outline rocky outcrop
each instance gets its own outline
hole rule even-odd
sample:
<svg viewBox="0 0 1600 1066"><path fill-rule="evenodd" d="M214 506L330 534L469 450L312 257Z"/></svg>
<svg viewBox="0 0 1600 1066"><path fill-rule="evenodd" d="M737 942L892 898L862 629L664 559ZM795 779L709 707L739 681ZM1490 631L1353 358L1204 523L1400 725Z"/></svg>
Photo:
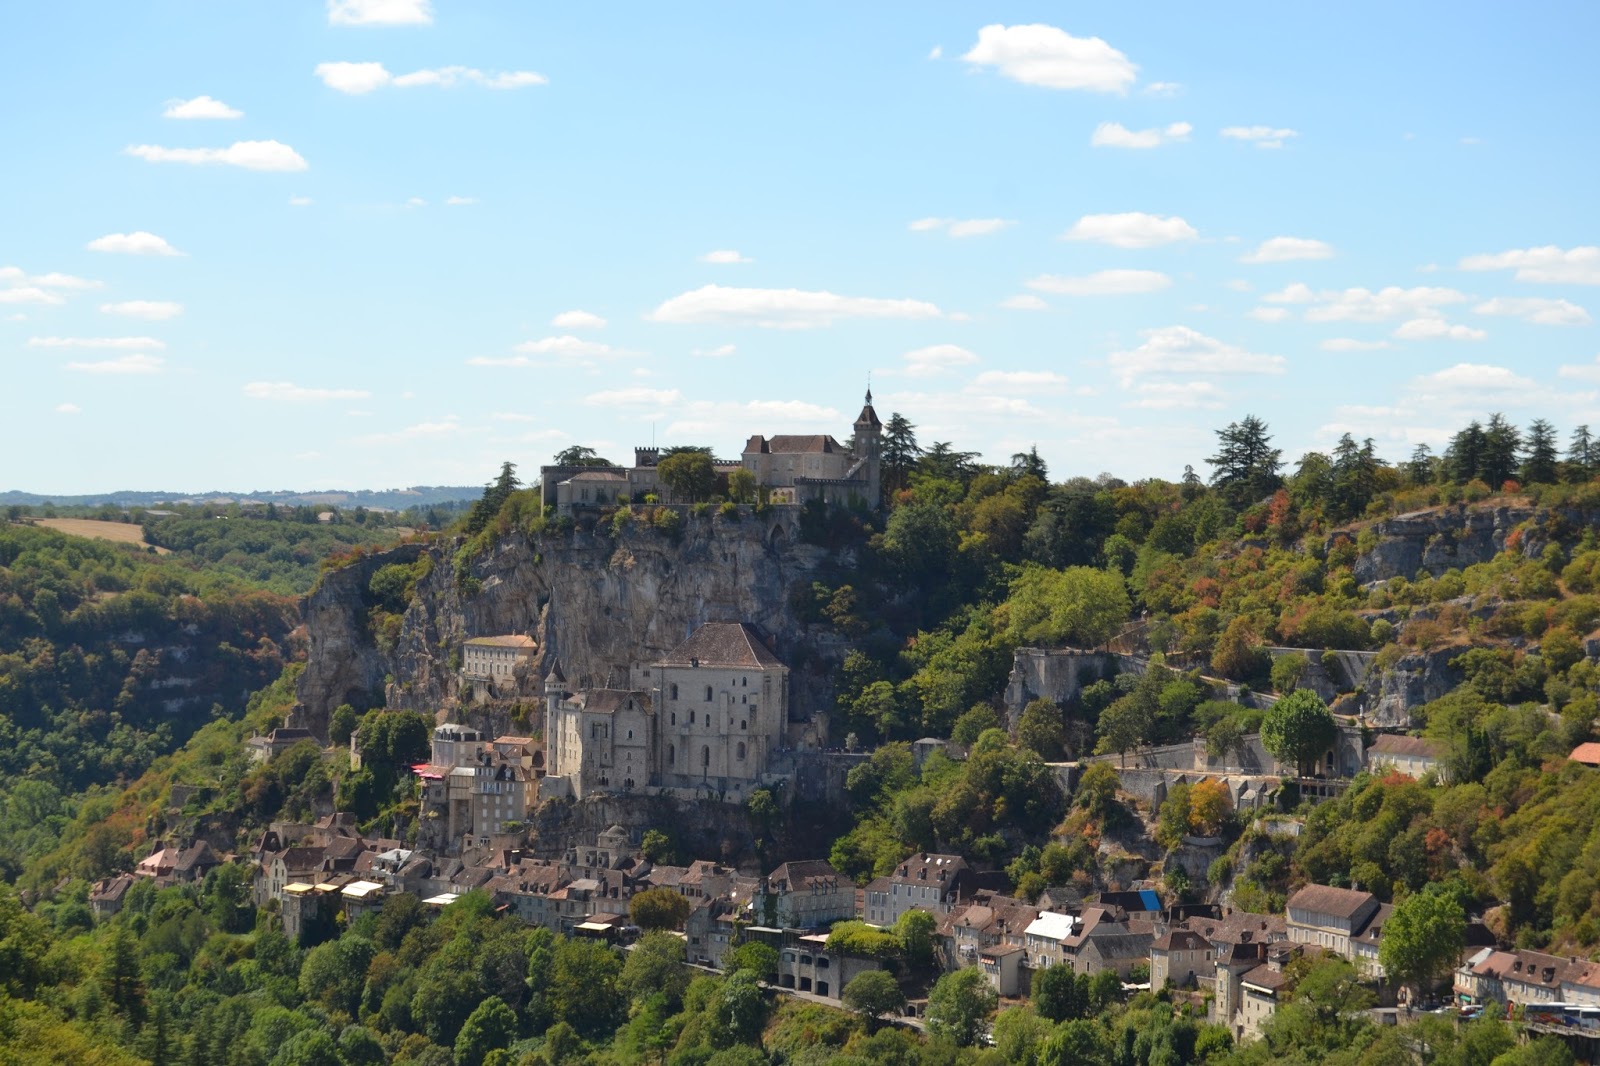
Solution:
<svg viewBox="0 0 1600 1066"><path fill-rule="evenodd" d="M1379 523L1373 529L1379 539L1373 548L1358 557L1353 567L1354 578L1362 584L1399 577L1414 579L1422 572L1437 577L1445 572L1489 561L1504 550L1513 529L1530 519L1542 519L1546 512L1530 507L1475 507L1456 505L1403 514ZM1530 551L1535 545L1525 544L1524 551Z"/></svg>
<svg viewBox="0 0 1600 1066"><path fill-rule="evenodd" d="M805 718L829 704L831 671L848 649L830 633L815 633L794 611L792 592L850 566L854 560L799 541L797 513L778 509L733 520L708 515L686 516L679 536L634 526L615 534L580 530L508 537L470 563L465 580L458 580L452 558L456 544L431 545L435 566L419 584L392 652L380 651L365 630L364 593L372 571L385 563L414 561L416 546L379 554L328 576L306 606L306 623L312 638L312 662L300 682L301 722L323 731L332 708L389 680L381 702L392 708L435 714L457 705L460 683L453 657L468 637L514 633L534 633L540 646L524 687L531 704L540 698L538 682L557 659L571 688L627 685L631 665L666 654L696 626L707 621L748 621L773 638L778 655L791 667L790 718Z"/></svg>
<svg viewBox="0 0 1600 1066"><path fill-rule="evenodd" d="M1355 708L1364 715L1367 724L1379 728L1413 728L1419 725L1412 712L1415 708L1444 696L1463 682L1463 675L1448 664L1467 649L1461 646L1425 652L1413 652L1402 657L1386 669L1374 668L1367 676Z"/></svg>
<svg viewBox="0 0 1600 1066"><path fill-rule="evenodd" d="M367 555L346 566L326 572L303 604L302 615L308 642L308 662L297 683L297 703L293 724L310 730L325 739L332 709L346 702L361 710L382 704L384 677L390 666L376 646L366 622L371 604L368 585L376 569L391 563L413 564L425 548L420 544L405 544L383 552Z"/></svg>

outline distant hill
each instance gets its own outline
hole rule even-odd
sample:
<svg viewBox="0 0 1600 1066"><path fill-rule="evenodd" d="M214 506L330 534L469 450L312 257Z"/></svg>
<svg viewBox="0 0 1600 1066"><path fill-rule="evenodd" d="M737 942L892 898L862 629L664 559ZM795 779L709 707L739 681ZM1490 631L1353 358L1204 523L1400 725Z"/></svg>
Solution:
<svg viewBox="0 0 1600 1066"><path fill-rule="evenodd" d="M400 489L374 490L348 490L244 492L221 491L198 493L182 493L166 491L122 490L101 494L79 495L54 495L12 491L0 492L0 506L55 504L61 506L99 506L107 504L124 507L147 507L165 503L226 503L248 501L270 502L281 505L315 505L347 508L364 507L396 510L479 498L484 490L481 486L417 486Z"/></svg>

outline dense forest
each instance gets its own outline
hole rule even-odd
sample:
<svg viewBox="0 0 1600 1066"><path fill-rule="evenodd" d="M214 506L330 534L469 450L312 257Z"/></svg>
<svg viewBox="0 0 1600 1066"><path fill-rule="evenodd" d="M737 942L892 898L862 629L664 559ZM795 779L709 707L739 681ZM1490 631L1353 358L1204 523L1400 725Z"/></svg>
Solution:
<svg viewBox="0 0 1600 1066"><path fill-rule="evenodd" d="M885 509L806 507L803 535L854 561L841 579L792 590L795 607L818 632L851 648L833 682L833 742L874 752L849 775L830 861L861 884L920 849L954 853L1004 876L1024 899L1064 885L1089 894L1110 886L1109 867L1132 853L1159 856L1195 831L1226 843L1203 883L1176 872L1158 886L1169 902L1225 898L1241 909L1274 913L1299 884L1360 885L1386 901L1481 916L1500 943L1576 955L1600 950L1600 775L1564 757L1595 732L1599 676L1584 639L1600 624L1600 446L1579 426L1563 445L1542 419L1521 430L1499 415L1461 429L1440 456L1422 448L1392 463L1351 437L1286 464L1263 421L1249 417L1217 431L1217 451L1173 481L1075 477L1057 483L1036 451L995 466L942 441L924 446L898 413L885 427ZM285 1066L302 1063L1039 1063L1561 1063L1565 1047L1524 1043L1494 1012L1463 1026L1441 1016L1383 1029L1366 1012L1372 996L1346 962L1296 963L1285 1003L1260 1042L1239 1047L1184 1000L1058 977L1036 981L1031 1002L1000 1010L976 970L924 974L908 930L877 934L911 986L929 987L927 1032L883 1023L902 991L862 986L843 1010L768 995L760 984L772 962L753 950L720 976L686 967L681 942L653 932L629 952L526 928L470 894L434 917L409 896L298 947L249 902L245 867L225 864L196 886L138 887L115 919L95 922L85 902L91 881L127 868L169 824L165 799L174 783L197 786L181 817L225 819L243 844L253 827L338 806L378 829L416 807L415 781L399 769L415 756L427 723L396 712L336 713L334 741L362 729L376 757L360 772L309 742L252 767L238 742L279 722L292 701L294 593L307 589L324 557L397 542L399 520L323 524L286 509L255 519L183 514L144 520L145 536L169 557L13 524L0 530L0 866L21 891L0 889L0 1062L90 1061ZM1301 687L1309 656L1327 649L1373 653L1379 668L1441 652L1461 684L1411 712L1418 732L1448 748L1448 776L1359 775L1337 799L1300 805L1289 788L1265 817L1298 822L1290 836L1199 787L1176 789L1154 810L1119 790L1116 760L1090 762L1070 794L1047 764L1197 738L1222 753L1257 731L1292 753L1347 711ZM1356 574L1390 516L1453 505L1527 512L1498 555L1460 568L1362 582ZM1038 700L1008 724L999 698L1018 647L1101 647L1114 640L1135 648L1153 667L1089 683L1064 706ZM569 535L508 466L446 534L458 579L470 590L472 562L500 538ZM687 510L641 499L581 520L598 530L646 529L670 541L688 521L732 520L764 505L748 485L708 483ZM372 596L398 618L418 580L409 567L379 569ZM951 738L965 755L913 760L910 740ZM148 684L179 646L188 686ZM227 697L168 710L178 687ZM1264 710L1238 697L1254 690L1282 698Z"/></svg>

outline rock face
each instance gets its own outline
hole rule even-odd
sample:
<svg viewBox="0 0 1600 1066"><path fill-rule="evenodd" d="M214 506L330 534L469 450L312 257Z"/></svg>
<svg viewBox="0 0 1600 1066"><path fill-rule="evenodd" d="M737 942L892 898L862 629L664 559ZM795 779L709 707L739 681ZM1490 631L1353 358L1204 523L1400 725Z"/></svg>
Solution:
<svg viewBox="0 0 1600 1066"><path fill-rule="evenodd" d="M324 739L331 710L346 702L360 710L383 704L383 681L389 666L373 641L366 622L369 603L368 585L375 570L386 564L415 562L424 549L421 544L409 544L364 557L342 568L327 572L301 607L308 641L308 659L297 685L297 706L294 724L310 729Z"/></svg>
<svg viewBox="0 0 1600 1066"><path fill-rule="evenodd" d="M1367 676L1358 706L1370 725L1382 728L1411 728L1417 725L1411 712L1415 708L1445 695L1463 682L1463 674L1449 666L1450 661L1468 649L1462 647L1453 647L1427 652L1416 652L1403 657L1387 670L1372 670Z"/></svg>
<svg viewBox="0 0 1600 1066"><path fill-rule="evenodd" d="M1527 507L1470 508L1464 504L1403 514L1375 525L1379 540L1374 548L1359 557L1352 568L1355 579L1361 584L1401 577L1412 580L1421 572L1437 577L1448 570L1488 562L1505 549L1507 538L1518 525L1532 518L1541 518L1545 512Z"/></svg>
<svg viewBox="0 0 1600 1066"><path fill-rule="evenodd" d="M617 535L577 530L531 537L512 535L472 562L469 581L457 581L451 555L455 545L431 545L435 566L418 587L392 652L381 652L366 632L364 590L377 566L416 559L416 545L377 555L329 576L305 608L313 659L300 681L301 722L322 735L332 709L356 692L368 693L391 677L381 703L432 715L457 704L460 681L452 660L468 637L515 633L534 633L541 645L524 685L531 705L541 699L538 682L557 659L570 687L626 686L631 665L664 655L706 621L748 621L774 639L777 654L791 667L791 720L807 718L828 705L832 670L847 649L829 633L814 633L793 610L791 593L853 562L798 540L798 516L786 508L736 521L711 516L687 517L677 539L649 528L630 527Z"/></svg>

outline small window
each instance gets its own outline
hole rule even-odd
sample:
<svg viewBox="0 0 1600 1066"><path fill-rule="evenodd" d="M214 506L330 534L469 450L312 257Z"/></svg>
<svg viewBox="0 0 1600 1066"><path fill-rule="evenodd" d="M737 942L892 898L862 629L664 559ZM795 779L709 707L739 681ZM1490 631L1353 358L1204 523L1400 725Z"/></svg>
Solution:
<svg viewBox="0 0 1600 1066"><path fill-rule="evenodd" d="M671 712L670 717L670 724L676 726L676 716L675 712Z"/></svg>
<svg viewBox="0 0 1600 1066"><path fill-rule="evenodd" d="M669 744L667 751L667 761L669 765L675 764L675 745Z"/></svg>
<svg viewBox="0 0 1600 1066"><path fill-rule="evenodd" d="M707 746L703 746L702 753L702 765L705 769L709 767L710 758L709 747Z"/></svg>
<svg viewBox="0 0 1600 1066"><path fill-rule="evenodd" d="M747 730L747 720L740 720L740 730Z"/></svg>
<svg viewBox="0 0 1600 1066"><path fill-rule="evenodd" d="M694 725L696 722L696 712L691 709L689 720L689 724Z"/></svg>
<svg viewBox="0 0 1600 1066"><path fill-rule="evenodd" d="M710 703L713 699L713 687L708 685L705 689L705 701Z"/></svg>
<svg viewBox="0 0 1600 1066"><path fill-rule="evenodd" d="M670 688L670 698L676 701L679 697L677 684L673 683Z"/></svg>
<svg viewBox="0 0 1600 1066"><path fill-rule="evenodd" d="M746 744L742 741L737 744L736 751L736 758L742 762L746 757Z"/></svg>

